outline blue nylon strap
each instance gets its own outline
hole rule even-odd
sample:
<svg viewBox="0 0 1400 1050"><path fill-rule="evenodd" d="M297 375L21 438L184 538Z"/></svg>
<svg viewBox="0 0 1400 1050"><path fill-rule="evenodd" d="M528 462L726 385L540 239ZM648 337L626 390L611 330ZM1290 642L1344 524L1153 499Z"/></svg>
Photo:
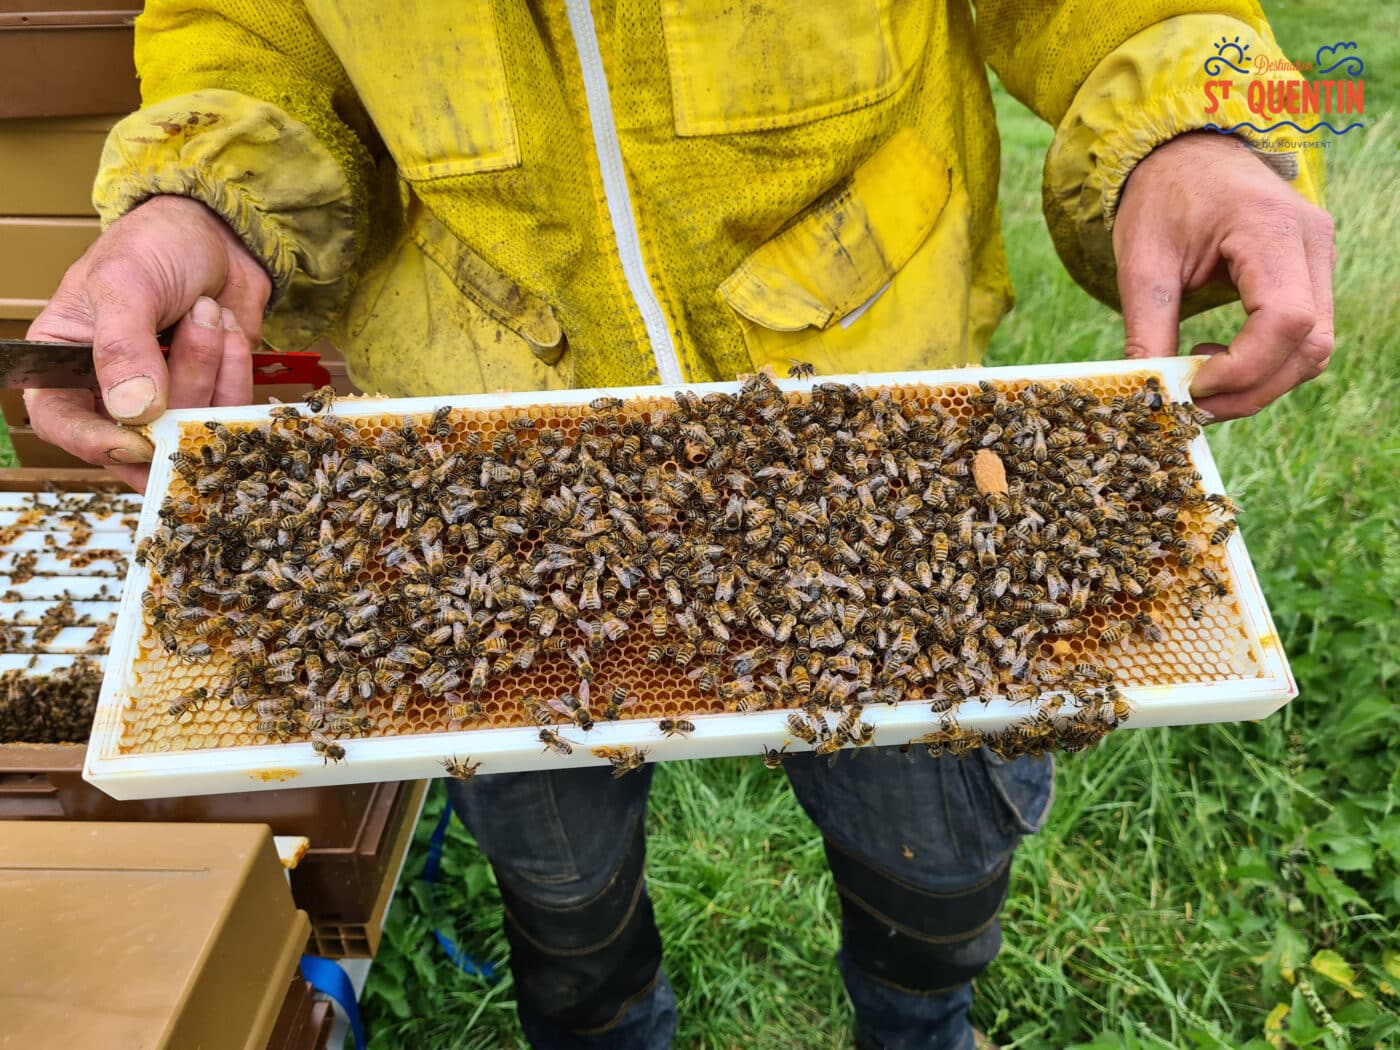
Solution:
<svg viewBox="0 0 1400 1050"><path fill-rule="evenodd" d="M446 805L430 838L428 852L423 871L423 881L429 885L430 918L434 938L453 963L462 971L473 976L479 976L493 984L499 979L492 962L479 963L440 929L437 921L436 882L447 832L453 813L452 805Z"/></svg>
<svg viewBox="0 0 1400 1050"><path fill-rule="evenodd" d="M346 1014L356 1050L366 1050L366 1042L363 1024L352 982L341 966L329 959L311 955L302 955L300 965L303 976L315 990L327 996L337 1003Z"/></svg>

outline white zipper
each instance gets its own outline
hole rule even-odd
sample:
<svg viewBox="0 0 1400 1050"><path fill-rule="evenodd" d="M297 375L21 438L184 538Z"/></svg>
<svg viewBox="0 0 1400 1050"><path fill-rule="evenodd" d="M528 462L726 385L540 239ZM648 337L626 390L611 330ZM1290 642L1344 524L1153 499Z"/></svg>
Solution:
<svg viewBox="0 0 1400 1050"><path fill-rule="evenodd" d="M600 166L605 197L625 278L643 320L662 385L678 385L685 381L679 357L670 333L666 317L648 275L633 214L607 83L589 0L566 0L566 10L582 73L596 156Z"/></svg>

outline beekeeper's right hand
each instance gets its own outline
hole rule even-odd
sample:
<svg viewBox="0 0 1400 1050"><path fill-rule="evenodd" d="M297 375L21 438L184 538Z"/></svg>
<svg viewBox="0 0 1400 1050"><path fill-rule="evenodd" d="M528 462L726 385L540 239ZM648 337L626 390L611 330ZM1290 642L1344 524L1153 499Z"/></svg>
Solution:
<svg viewBox="0 0 1400 1050"><path fill-rule="evenodd" d="M118 425L149 422L168 408L248 403L252 388L251 351L260 342L262 317L272 288L268 274L221 219L195 199L157 195L113 223L67 271L51 301L28 329L28 339L92 343L102 402L83 390L37 389L25 391L26 408L37 436L92 464L103 466L140 491L144 487L153 448L138 432ZM175 324L168 360L160 352L155 334Z"/></svg>

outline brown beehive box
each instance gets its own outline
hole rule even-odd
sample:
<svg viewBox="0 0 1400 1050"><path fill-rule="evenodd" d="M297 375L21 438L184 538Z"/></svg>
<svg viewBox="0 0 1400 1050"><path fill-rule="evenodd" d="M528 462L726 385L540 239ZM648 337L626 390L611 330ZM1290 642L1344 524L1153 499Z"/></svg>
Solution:
<svg viewBox="0 0 1400 1050"><path fill-rule="evenodd" d="M306 915L295 909L267 828L237 825L19 823L7 825L0 846L0 956L10 961L5 974L5 1039L24 1048L92 1046L217 1050L262 1050L268 1042L310 928Z"/></svg>
<svg viewBox="0 0 1400 1050"><path fill-rule="evenodd" d="M191 796L144 802L118 802L81 779L86 725L71 743L35 743L34 737L10 736L0 729L0 820L242 822L269 825L277 835L306 836L312 845L290 877L294 897L318 925L327 924L326 942L364 945L377 936L375 917L385 884L392 883L402 859L395 854L402 827L412 828L424 792L422 783L392 783ZM54 539L59 547L68 548L72 529L90 526L95 530L77 552L124 545L129 553L140 498L125 492L105 519L95 516L86 497L96 491L121 492L125 489L104 471L0 470L0 537L0 596L22 587L34 593L56 593L84 582L119 579L119 569L109 561L94 560L83 565L58 560L44 541ZM36 654L47 662L30 677L60 670L67 648L62 634L32 653L35 624L54 603L39 599L0 602L0 620L10 631L9 651L0 651L0 662L19 667ZM78 603L109 627L116 621L115 594L111 601ZM47 559L30 563L32 571L73 573L69 579L16 573L17 559L30 554ZM102 660L106 648L103 642L91 656ZM71 493L62 499L50 494L53 489ZM96 703L95 687L86 704Z"/></svg>
<svg viewBox="0 0 1400 1050"><path fill-rule="evenodd" d="M56 117L129 112L141 104L133 54L134 42L133 21L140 12L140 4L83 4L68 0L23 0L17 11L12 4L0 13L0 118Z"/></svg>
<svg viewBox="0 0 1400 1050"><path fill-rule="evenodd" d="M94 214L91 198L92 186L107 133L118 116L98 116L43 119L0 120L0 171L5 175L0 181L0 215L88 217Z"/></svg>
<svg viewBox="0 0 1400 1050"><path fill-rule="evenodd" d="M80 257L99 232L99 221L95 218L65 218L10 216L0 218L0 319L29 320L39 314L70 265Z"/></svg>

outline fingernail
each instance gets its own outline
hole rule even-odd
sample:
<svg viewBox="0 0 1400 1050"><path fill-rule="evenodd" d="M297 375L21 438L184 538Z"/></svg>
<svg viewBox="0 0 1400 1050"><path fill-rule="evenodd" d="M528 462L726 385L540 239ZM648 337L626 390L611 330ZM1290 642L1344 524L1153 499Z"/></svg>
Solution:
<svg viewBox="0 0 1400 1050"><path fill-rule="evenodd" d="M135 464L148 463L152 461L152 456L150 450L128 448L123 446L118 446L107 449L106 454L109 460L118 464Z"/></svg>
<svg viewBox="0 0 1400 1050"><path fill-rule="evenodd" d="M211 329L217 329L220 325L220 319L221 309L216 301L206 296L202 296L197 299L191 312L191 319L198 326Z"/></svg>
<svg viewBox="0 0 1400 1050"><path fill-rule="evenodd" d="M222 326L225 331L242 331L235 314L230 309L222 308L221 310Z"/></svg>
<svg viewBox="0 0 1400 1050"><path fill-rule="evenodd" d="M113 416L119 419L131 419L141 416L150 406L156 397L156 389L151 377L140 375L115 384L107 389L104 396L105 404Z"/></svg>

